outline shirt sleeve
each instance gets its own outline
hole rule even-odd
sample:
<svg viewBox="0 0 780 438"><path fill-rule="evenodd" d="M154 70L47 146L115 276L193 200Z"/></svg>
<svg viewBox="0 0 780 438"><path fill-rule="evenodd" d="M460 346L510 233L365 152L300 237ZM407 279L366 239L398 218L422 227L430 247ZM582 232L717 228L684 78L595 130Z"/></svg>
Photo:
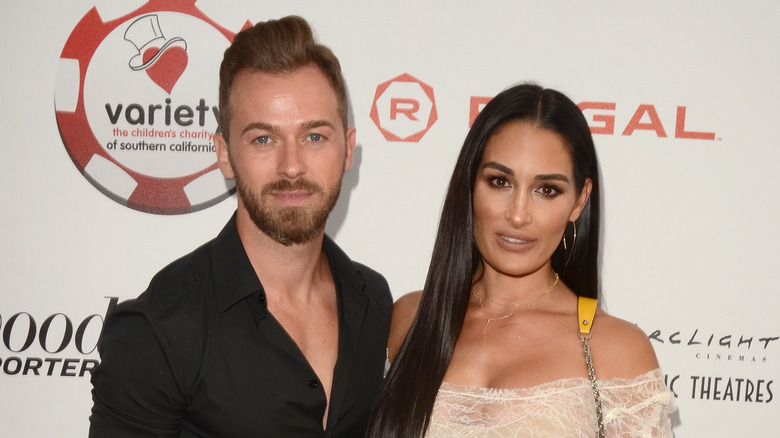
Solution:
<svg viewBox="0 0 780 438"><path fill-rule="evenodd" d="M674 394L666 388L661 370L657 369L629 382L625 385L617 385L608 389L603 393L605 405L610 405L604 418L606 436L613 436L637 438L672 438L671 421L671 414L677 411Z"/></svg>
<svg viewBox="0 0 780 438"><path fill-rule="evenodd" d="M91 375L93 406L90 418L89 438L178 437L181 428L184 400L164 351L152 327L142 313L122 311L118 308L107 318L98 346L101 362Z"/></svg>

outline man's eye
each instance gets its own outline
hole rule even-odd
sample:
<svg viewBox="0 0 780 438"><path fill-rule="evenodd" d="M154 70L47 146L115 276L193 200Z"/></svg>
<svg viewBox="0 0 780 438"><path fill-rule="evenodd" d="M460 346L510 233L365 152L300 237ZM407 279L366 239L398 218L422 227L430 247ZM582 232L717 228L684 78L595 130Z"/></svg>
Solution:
<svg viewBox="0 0 780 438"><path fill-rule="evenodd" d="M257 143L262 144L267 144L270 140L268 136L261 136L255 139L256 144Z"/></svg>
<svg viewBox="0 0 780 438"><path fill-rule="evenodd" d="M313 133L309 135L309 140L316 142L321 141L322 139L322 135L314 133Z"/></svg>

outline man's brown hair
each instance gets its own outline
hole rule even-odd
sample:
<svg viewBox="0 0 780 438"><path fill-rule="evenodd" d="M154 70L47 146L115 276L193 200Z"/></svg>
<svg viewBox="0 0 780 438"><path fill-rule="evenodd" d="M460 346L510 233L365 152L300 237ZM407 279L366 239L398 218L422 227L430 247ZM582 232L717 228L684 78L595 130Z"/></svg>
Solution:
<svg viewBox="0 0 780 438"><path fill-rule="evenodd" d="M234 79L242 70L249 70L272 74L292 73L302 68L313 65L320 69L326 77L335 91L338 102L338 112L341 117L345 131L347 126L347 104L346 91L339 61L330 49L316 41L311 28L305 19L298 16L288 16L280 19L261 22L238 33L224 54L220 70L219 101L219 123L222 135L228 140L229 123L231 116L231 109L229 105L229 97Z"/></svg>

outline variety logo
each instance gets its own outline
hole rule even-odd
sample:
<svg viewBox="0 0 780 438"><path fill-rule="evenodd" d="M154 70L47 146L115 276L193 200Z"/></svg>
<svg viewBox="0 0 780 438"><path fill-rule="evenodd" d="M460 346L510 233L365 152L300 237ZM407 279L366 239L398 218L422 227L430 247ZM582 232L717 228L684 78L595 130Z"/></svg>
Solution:
<svg viewBox="0 0 780 438"><path fill-rule="evenodd" d="M419 142L436 121L438 117L433 88L429 85L405 73L377 86L376 92L370 114L371 118L388 141L409 142Z"/></svg>
<svg viewBox="0 0 780 438"><path fill-rule="evenodd" d="M156 214L182 214L206 208L228 197L233 190L233 183L224 179L218 169L212 136L218 128L217 81L221 54L236 34L219 26L195 7L195 0L151 0L142 7L122 17L104 22L95 8L91 9L74 28L63 49L57 72L55 95L56 118L63 142L74 164L93 185L110 198L133 209Z"/></svg>

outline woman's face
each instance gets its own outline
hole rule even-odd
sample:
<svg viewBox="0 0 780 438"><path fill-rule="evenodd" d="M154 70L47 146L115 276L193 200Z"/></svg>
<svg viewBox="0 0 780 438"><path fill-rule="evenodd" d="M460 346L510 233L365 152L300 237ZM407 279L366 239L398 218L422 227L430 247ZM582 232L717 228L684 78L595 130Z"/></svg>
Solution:
<svg viewBox="0 0 780 438"><path fill-rule="evenodd" d="M473 196L474 216L474 238L483 258L486 268L515 277L529 274L549 265L551 257L561 241L566 225L578 218L589 196L592 184L590 179L586 179L583 189L578 192L575 186L572 159L563 140L557 133L526 122L512 122L500 128L488 140L477 172Z"/></svg>

